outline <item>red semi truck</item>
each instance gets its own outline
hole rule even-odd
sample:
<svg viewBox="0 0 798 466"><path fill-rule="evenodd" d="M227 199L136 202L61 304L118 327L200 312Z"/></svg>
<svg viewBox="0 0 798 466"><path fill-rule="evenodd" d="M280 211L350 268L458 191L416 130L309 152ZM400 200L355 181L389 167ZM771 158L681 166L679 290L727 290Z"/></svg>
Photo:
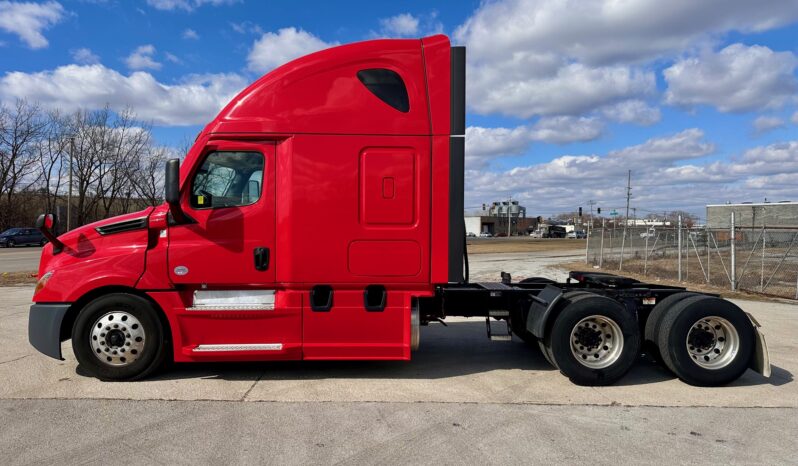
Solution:
<svg viewBox="0 0 798 466"><path fill-rule="evenodd" d="M750 367L769 375L767 347L756 323L734 304L714 296L599 273L572 272L566 284L535 277L515 284L507 273L496 283L469 283L463 218L465 106L465 48L451 47L447 37L439 35L416 40L376 40L335 47L299 58L268 73L240 93L202 130L181 166L176 159L167 162L164 205L86 225L55 238L52 214L39 217L38 225L51 241L43 250L29 320L29 342L42 353L61 360L61 342L70 338L77 361L91 374L105 380L132 380L150 375L165 362L301 360L408 360L419 344L420 327L453 316L484 316L490 339L509 340L513 334L540 348L549 362L578 385L610 384L622 377L645 349L690 384L715 385L733 381Z"/></svg>

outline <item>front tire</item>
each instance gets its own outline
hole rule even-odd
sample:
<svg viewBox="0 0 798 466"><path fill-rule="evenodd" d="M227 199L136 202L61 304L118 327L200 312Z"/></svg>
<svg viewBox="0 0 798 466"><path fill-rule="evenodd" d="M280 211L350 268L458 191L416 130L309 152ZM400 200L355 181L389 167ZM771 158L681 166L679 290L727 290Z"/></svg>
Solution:
<svg viewBox="0 0 798 466"><path fill-rule="evenodd" d="M716 386L728 384L741 376L748 369L754 350L755 339L753 325L743 311L731 302L718 298L700 295L682 301L667 311L661 323L657 342L663 362L677 377L689 384L700 386Z"/></svg>
<svg viewBox="0 0 798 466"><path fill-rule="evenodd" d="M78 362L89 374L102 380L116 381L141 379L155 371L163 364L166 354L165 333L155 308L148 300L136 295L124 293L116 293L100 297L87 304L79 313L72 330L72 344L74 353Z"/></svg>
<svg viewBox="0 0 798 466"><path fill-rule="evenodd" d="M574 383L587 386L608 385L617 381L627 373L636 360L640 345L640 333L636 321L621 304L607 297L592 295L579 297L561 311L554 323L548 340L551 356L557 368Z"/></svg>
<svg viewBox="0 0 798 466"><path fill-rule="evenodd" d="M7 247L9 248L13 248L17 245L16 244L14 240L9 240L7 243Z"/></svg>

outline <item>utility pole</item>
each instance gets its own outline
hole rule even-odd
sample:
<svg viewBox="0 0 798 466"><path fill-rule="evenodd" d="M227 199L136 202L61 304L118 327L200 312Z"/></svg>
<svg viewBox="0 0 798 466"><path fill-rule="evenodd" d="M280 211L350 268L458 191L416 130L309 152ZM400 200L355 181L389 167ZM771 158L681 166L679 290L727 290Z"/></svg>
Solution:
<svg viewBox="0 0 798 466"><path fill-rule="evenodd" d="M71 135L70 140L69 162L68 171L68 186L67 209L67 214L66 231L71 231L71 216L72 194L72 160L74 152L74 143L75 137Z"/></svg>
<svg viewBox="0 0 798 466"><path fill-rule="evenodd" d="M625 226L624 224L622 243L620 260L619 265L619 270L622 270L624 254L625 243L627 232L629 216L630 201L631 193L631 170L628 170L627 193L626 203Z"/></svg>

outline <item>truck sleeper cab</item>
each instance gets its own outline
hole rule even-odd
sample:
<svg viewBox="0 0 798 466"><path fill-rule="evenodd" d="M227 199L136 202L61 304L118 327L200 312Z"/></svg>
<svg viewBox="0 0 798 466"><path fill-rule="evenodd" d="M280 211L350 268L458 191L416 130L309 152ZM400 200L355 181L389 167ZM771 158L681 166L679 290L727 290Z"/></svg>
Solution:
<svg viewBox="0 0 798 466"><path fill-rule="evenodd" d="M419 343L419 326L453 315L486 316L491 338L506 340L511 332L542 348L549 361L578 384L606 384L617 380L632 366L643 339L665 339L657 348L683 347L689 353L662 351L662 360L683 379L696 384L726 383L751 365L757 332L742 310L725 307L704 318L692 311L660 312L650 303L683 290L634 285L634 292L618 292L616 284L558 284L539 282L468 283L463 218L465 103L465 50L441 35L413 40L377 40L335 47L294 60L265 75L236 96L198 136L183 163L167 162L165 204L91 224L54 237L52 216L41 216L37 225L51 242L43 249L29 323L29 341L44 354L61 359L61 342L70 338L77 361L90 373L108 381L144 378L169 358L175 362L308 359L365 359L408 360ZM693 363L699 355L723 360L711 367ZM495 323L505 324L504 333L490 331ZM648 319L658 323L651 332L644 328ZM669 343L669 339L691 341L691 345ZM701 310L719 306L702 301ZM691 320L684 329L676 317Z"/></svg>

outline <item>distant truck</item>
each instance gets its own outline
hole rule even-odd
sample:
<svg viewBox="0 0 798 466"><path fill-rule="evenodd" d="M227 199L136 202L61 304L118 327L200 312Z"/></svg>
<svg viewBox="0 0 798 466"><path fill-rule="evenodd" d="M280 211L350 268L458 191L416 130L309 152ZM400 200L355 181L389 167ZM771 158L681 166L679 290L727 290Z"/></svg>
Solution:
<svg viewBox="0 0 798 466"><path fill-rule="evenodd" d="M750 367L769 375L767 348L756 323L737 306L716 296L599 273L571 272L567 283L532 277L515 283L505 272L497 282L469 282L464 223L465 48L451 47L447 37L439 35L417 40L377 40L340 46L308 55L277 68L242 91L201 132L180 167L176 158L166 164L164 205L86 225L55 238L53 215L43 214L36 224L51 242L43 249L29 319L29 342L42 353L61 360L61 342L71 338L73 351L84 372L105 380L133 380L148 376L167 362L303 360L408 360L420 343L421 327L455 316L486 318L489 339L508 342L513 334L539 348L550 363L577 384L602 385L618 381L636 361L641 350L655 354L676 376L693 385L720 385L734 380ZM319 224L336 226L319 236Z"/></svg>

